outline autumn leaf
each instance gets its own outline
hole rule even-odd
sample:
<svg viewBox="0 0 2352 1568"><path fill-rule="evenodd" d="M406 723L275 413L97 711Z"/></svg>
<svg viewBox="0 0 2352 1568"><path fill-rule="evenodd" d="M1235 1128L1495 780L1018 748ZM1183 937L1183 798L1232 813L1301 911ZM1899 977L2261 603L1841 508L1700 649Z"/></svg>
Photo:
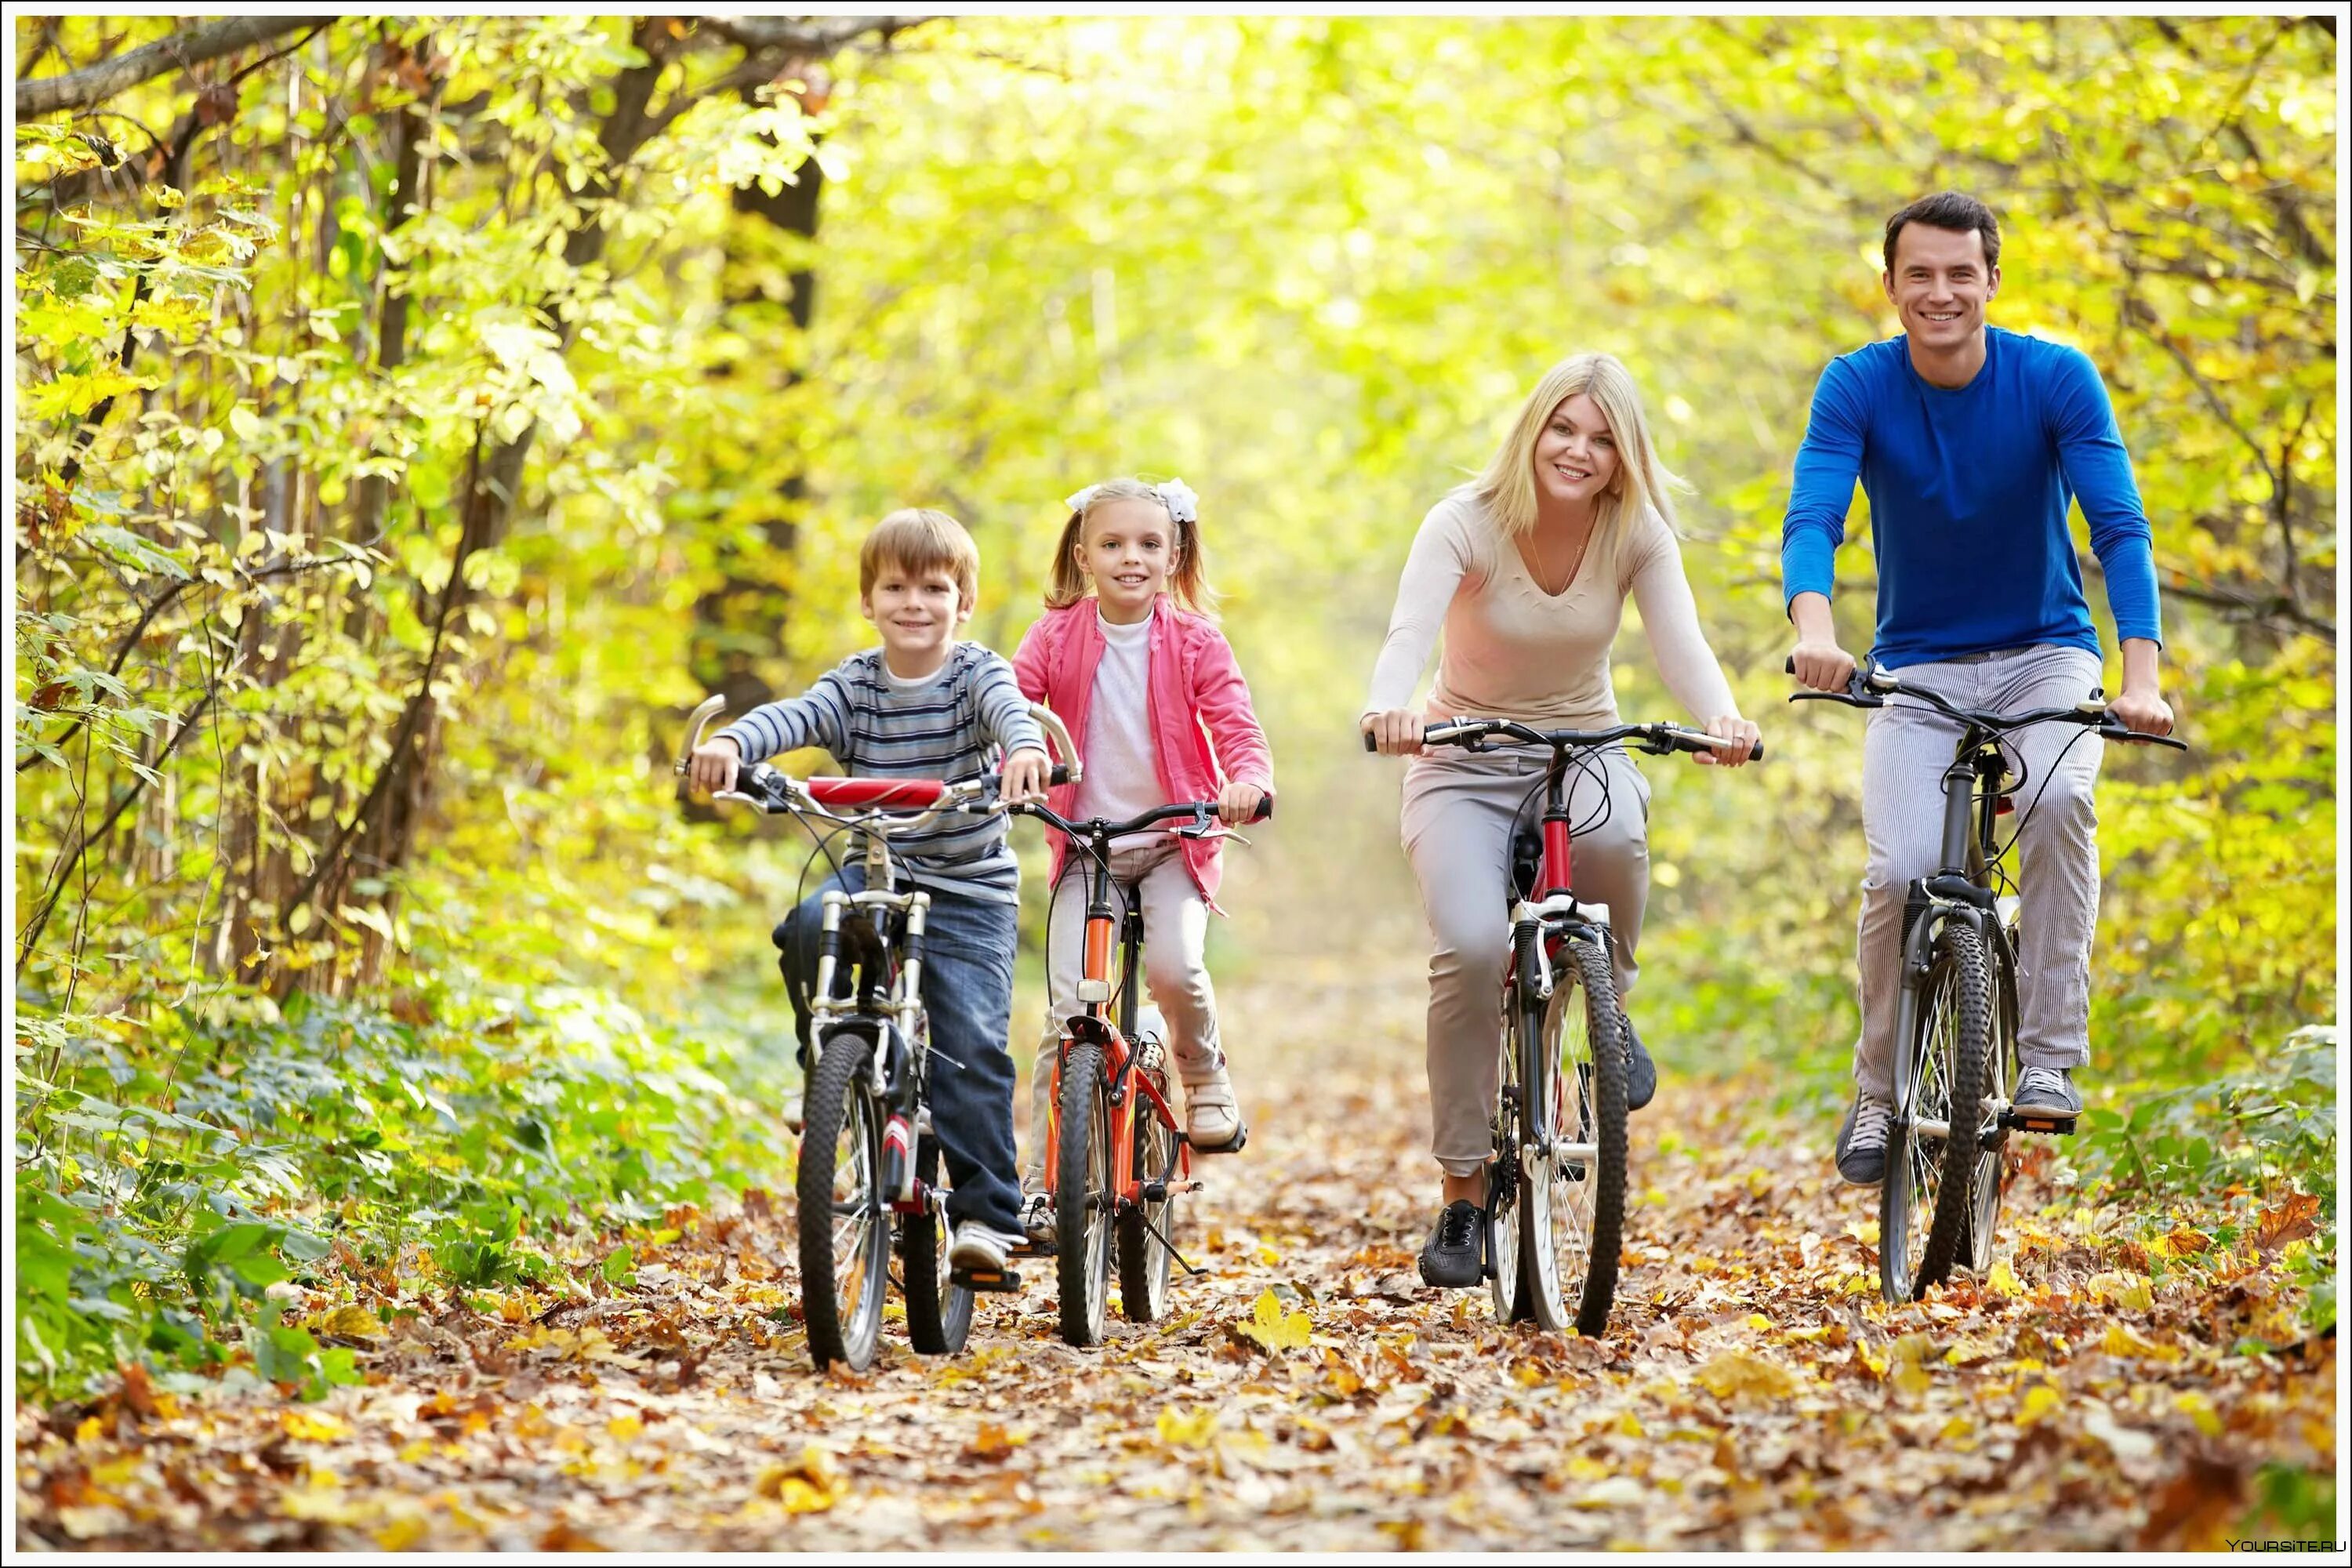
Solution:
<svg viewBox="0 0 2352 1568"><path fill-rule="evenodd" d="M1305 1311L1286 1312L1279 1299L1269 1287L1256 1299L1251 1319L1234 1326L1236 1332L1257 1342L1269 1352L1288 1349L1305 1349L1310 1342L1313 1326L1310 1317Z"/></svg>
<svg viewBox="0 0 2352 1568"><path fill-rule="evenodd" d="M1720 1398L1777 1400L1793 1396L1799 1386L1797 1378L1782 1364L1733 1351L1714 1357L1694 1373L1696 1381Z"/></svg>

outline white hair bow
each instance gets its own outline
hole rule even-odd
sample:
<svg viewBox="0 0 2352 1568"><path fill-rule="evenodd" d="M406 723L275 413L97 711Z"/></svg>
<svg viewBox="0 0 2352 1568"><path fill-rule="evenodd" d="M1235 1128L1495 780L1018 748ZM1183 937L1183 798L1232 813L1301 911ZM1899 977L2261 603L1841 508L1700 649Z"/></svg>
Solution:
<svg viewBox="0 0 2352 1568"><path fill-rule="evenodd" d="M1172 521L1181 523L1193 523L1198 521L1197 494L1180 479L1172 479L1152 487L1150 492L1168 510ZM1104 486L1098 483L1083 488L1065 499L1064 507L1070 511L1084 513Z"/></svg>

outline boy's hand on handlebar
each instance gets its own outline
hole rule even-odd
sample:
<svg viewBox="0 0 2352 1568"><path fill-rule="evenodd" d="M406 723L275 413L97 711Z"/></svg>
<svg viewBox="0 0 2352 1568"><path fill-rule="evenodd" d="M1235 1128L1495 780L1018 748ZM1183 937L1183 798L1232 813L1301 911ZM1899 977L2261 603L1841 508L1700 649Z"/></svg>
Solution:
<svg viewBox="0 0 2352 1568"><path fill-rule="evenodd" d="M1256 786L1236 782L1229 782L1220 790L1217 799L1219 818L1228 826L1244 825L1252 821L1265 797L1265 792Z"/></svg>
<svg viewBox="0 0 2352 1568"><path fill-rule="evenodd" d="M692 786L708 794L732 789L742 760L740 749L733 740L721 737L698 747L691 754L688 775Z"/></svg>
<svg viewBox="0 0 2352 1568"><path fill-rule="evenodd" d="M1696 764L1731 767L1744 766L1760 742L1760 729L1757 724L1735 713L1709 719L1704 729L1711 737L1740 742L1737 750L1715 749L1692 753L1692 760Z"/></svg>
<svg viewBox="0 0 2352 1568"><path fill-rule="evenodd" d="M1012 805L1041 803L1046 799L1046 786L1052 765L1046 752L1034 747L1024 747L1011 753L1005 761L1001 776L1000 797Z"/></svg>
<svg viewBox="0 0 2352 1568"><path fill-rule="evenodd" d="M1822 691L1842 691L1846 689L1857 668L1855 659L1832 639L1804 639L1798 642L1790 658L1790 671L1805 687Z"/></svg>
<svg viewBox="0 0 2352 1568"><path fill-rule="evenodd" d="M1393 756L1418 754L1423 749L1423 716L1412 710L1391 710L1366 715L1360 721L1361 731L1372 737L1379 754Z"/></svg>
<svg viewBox="0 0 2352 1568"><path fill-rule="evenodd" d="M2110 706L2110 710L2117 720L2132 731L2157 736L2168 735L2175 725L2171 707L2154 690L2135 690L2127 686Z"/></svg>

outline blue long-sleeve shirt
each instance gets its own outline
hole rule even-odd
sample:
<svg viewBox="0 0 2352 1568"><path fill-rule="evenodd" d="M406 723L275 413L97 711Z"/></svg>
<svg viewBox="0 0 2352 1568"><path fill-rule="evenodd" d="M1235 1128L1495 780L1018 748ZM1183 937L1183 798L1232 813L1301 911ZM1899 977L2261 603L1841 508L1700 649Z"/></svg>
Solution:
<svg viewBox="0 0 2352 1568"><path fill-rule="evenodd" d="M1781 540L1784 605L1802 592L1832 593L1834 558L1858 477L1868 497L1879 577L1874 655L1889 668L2042 642L2100 651L2067 521L2070 499L2079 498L2105 579L2118 637L2162 640L2151 535L2105 387L2090 360L2075 348L1989 327L1986 363L1966 387L1939 388L1917 375L1902 335L1833 359L1820 378L1795 473Z"/></svg>

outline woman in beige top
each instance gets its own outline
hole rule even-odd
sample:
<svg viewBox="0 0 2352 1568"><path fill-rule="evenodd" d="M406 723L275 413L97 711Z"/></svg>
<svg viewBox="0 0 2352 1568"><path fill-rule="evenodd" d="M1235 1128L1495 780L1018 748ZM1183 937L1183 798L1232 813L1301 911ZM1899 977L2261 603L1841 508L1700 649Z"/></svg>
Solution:
<svg viewBox="0 0 2352 1568"><path fill-rule="evenodd" d="M1426 1044L1434 1155L1444 1172L1444 1207L1421 1259L1430 1284L1471 1288L1482 1280L1479 1251L1507 932L1507 888L1513 825L1538 795L1548 752L1422 751L1421 731L1435 717L1504 717L1541 728L1602 728L1618 723L1608 655L1630 592L1667 687L1710 733L1741 743L1693 760L1739 766L1761 736L1741 715L1700 627L1672 526L1671 478L1659 462L1631 374L1609 354L1577 354L1553 367L1532 391L1485 472L1433 506L1412 542L1360 723L1384 754L1414 756L1404 781L1401 829L1433 938ZM1647 782L1621 749L1601 753L1610 816L1586 829L1604 794L1595 778L1576 776L1570 794L1574 892L1609 908L1618 994L1631 993L1647 888ZM1408 703L1442 628L1443 647L1434 689L1423 710ZM1646 1103L1655 1074L1637 1037L1628 1104Z"/></svg>

